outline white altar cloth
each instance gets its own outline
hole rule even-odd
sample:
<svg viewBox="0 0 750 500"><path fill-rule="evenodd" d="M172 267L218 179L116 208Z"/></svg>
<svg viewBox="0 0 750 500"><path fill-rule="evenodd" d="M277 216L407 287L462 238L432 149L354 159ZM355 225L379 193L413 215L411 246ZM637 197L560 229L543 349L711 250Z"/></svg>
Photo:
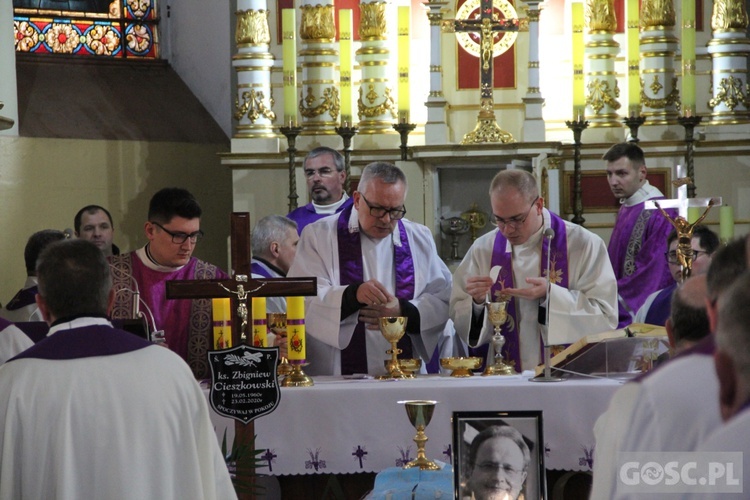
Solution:
<svg viewBox="0 0 750 500"><path fill-rule="evenodd" d="M557 383L530 383L527 376L499 377L475 376L463 379L433 375L402 381L344 380L339 377L315 377L313 388L282 388L279 405L274 412L255 420L256 447L267 450L264 456L269 466L258 471L265 474L282 475L376 472L401 464L416 457L415 433L403 407L398 401L412 399L438 400L432 420L425 430L427 436L426 453L428 458L451 463L450 453L452 438L452 411L501 411L542 410L546 469L591 471L594 444L593 427L598 416L605 411L613 393L623 382L615 380L595 379L575 379Z"/></svg>

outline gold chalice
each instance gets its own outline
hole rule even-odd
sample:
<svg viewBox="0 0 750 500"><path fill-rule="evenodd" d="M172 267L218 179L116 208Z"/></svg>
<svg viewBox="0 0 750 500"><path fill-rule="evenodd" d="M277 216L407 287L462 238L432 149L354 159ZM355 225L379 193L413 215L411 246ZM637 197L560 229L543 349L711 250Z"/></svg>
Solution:
<svg viewBox="0 0 750 500"><path fill-rule="evenodd" d="M494 326L494 332L491 344L493 350L494 364L490 365L489 360L483 374L484 376L493 375L515 375L516 373L513 367L505 362L502 357L502 348L505 343L505 339L502 333L502 326L508 319L507 310L508 300L502 300L497 302L490 302L486 304L489 321Z"/></svg>
<svg viewBox="0 0 750 500"><path fill-rule="evenodd" d="M270 331L278 337L286 339L286 331L287 327L286 318L286 313L267 313L267 324ZM280 376L288 375L293 371L292 367L288 362L287 356L281 356L279 362L277 369L277 374ZM286 345L286 340L284 340L283 345Z"/></svg>
<svg viewBox="0 0 750 500"><path fill-rule="evenodd" d="M428 439L425 434L424 430L431 420L435 406L439 402L430 400L409 400L405 401L399 401L399 404L404 404L407 414L412 425L418 430L414 440L417 445L417 458L406 464L403 468L409 468L418 467L422 470L439 470L440 468L436 463L426 458L424 448Z"/></svg>
<svg viewBox="0 0 750 500"><path fill-rule="evenodd" d="M392 355L391 359L386 362L386 367L388 374L376 377L381 380L394 379L401 379L408 378L401 369L397 355L403 351L397 347L398 341L404 336L407 321L406 317L399 316L395 317L382 317L378 320L382 336L391 344L391 348L385 352Z"/></svg>
<svg viewBox="0 0 750 500"><path fill-rule="evenodd" d="M472 370L479 368L483 360L479 357L449 357L449 358L440 358L440 364L442 368L448 369L452 370L450 377L469 377L473 376Z"/></svg>

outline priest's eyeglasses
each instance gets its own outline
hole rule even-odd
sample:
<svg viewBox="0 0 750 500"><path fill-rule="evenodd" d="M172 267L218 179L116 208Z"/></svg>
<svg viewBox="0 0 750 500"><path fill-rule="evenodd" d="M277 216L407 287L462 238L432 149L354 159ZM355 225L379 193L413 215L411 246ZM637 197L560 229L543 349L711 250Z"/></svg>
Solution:
<svg viewBox="0 0 750 500"><path fill-rule="evenodd" d="M360 195L365 202L369 209L370 215L377 218L381 218L388 214L391 220L398 220L403 218L406 214L406 210L404 206L389 209L384 207L371 205L361 192Z"/></svg>
<svg viewBox="0 0 750 500"><path fill-rule="evenodd" d="M524 216L516 216L508 219L504 219L492 213L491 222L495 225L500 229L510 228L514 230L523 225L526 220L530 214L531 210L539 199L538 195L533 202Z"/></svg>
<svg viewBox="0 0 750 500"><path fill-rule="evenodd" d="M669 251L664 254L668 263L675 265L680 263L678 258L677 251ZM701 254L707 255L709 253L705 251L693 249L693 260L699 258Z"/></svg>
<svg viewBox="0 0 750 500"><path fill-rule="evenodd" d="M523 470L519 470L512 467L511 465L503 463L491 462L488 461L477 464L477 467L481 472L489 474L497 474L500 470L507 476L515 480L519 479L523 472Z"/></svg>
<svg viewBox="0 0 750 500"><path fill-rule="evenodd" d="M197 231L189 234L182 232L173 232L167 229L160 224L154 221L150 221L155 225L161 229L166 233L171 236L172 242L176 244L182 244L189 239L191 243L196 243L201 240L204 234L202 230Z"/></svg>

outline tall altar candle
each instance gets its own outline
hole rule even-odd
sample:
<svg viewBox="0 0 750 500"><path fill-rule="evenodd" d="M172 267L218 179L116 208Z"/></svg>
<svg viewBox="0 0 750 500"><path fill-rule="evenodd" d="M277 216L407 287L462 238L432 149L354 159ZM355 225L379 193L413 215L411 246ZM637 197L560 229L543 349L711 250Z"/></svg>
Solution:
<svg viewBox="0 0 750 500"><path fill-rule="evenodd" d="M341 121L343 126L352 126L352 58L351 54L352 46L352 23L353 15L351 9L341 9L339 12L339 27L340 41L339 45L340 63L340 84L341 106Z"/></svg>
<svg viewBox="0 0 750 500"><path fill-rule="evenodd" d="M297 126L297 97L296 70L297 66L296 51L296 14L294 9L282 9L282 42L283 76L284 116L284 126Z"/></svg>
<svg viewBox="0 0 750 500"><path fill-rule="evenodd" d="M683 116L693 116L695 112L696 99L695 94L695 76L696 54L695 46L696 42L695 27L696 23L695 6L695 0L681 0L682 14L681 46L682 58L682 87L681 96L683 112Z"/></svg>
<svg viewBox="0 0 750 500"><path fill-rule="evenodd" d="M688 207L687 214L687 219L688 223L693 223L698 220L698 219L701 215L703 209L699 207Z"/></svg>
<svg viewBox="0 0 750 500"><path fill-rule="evenodd" d="M306 351L304 301L304 297L287 297L287 331L288 353L288 358L290 362L299 361L304 361L306 358Z"/></svg>
<svg viewBox="0 0 750 500"><path fill-rule="evenodd" d="M267 322L266 299L265 297L252 297L252 345L259 347L267 347Z"/></svg>
<svg viewBox="0 0 750 500"><path fill-rule="evenodd" d="M726 242L734 238L734 220L733 209L730 205L725 205L720 208L720 238L722 242Z"/></svg>
<svg viewBox="0 0 750 500"><path fill-rule="evenodd" d="M572 52L573 74L573 119L583 118L585 114L585 90L584 67L584 15L583 4L579 2L571 3L572 13Z"/></svg>
<svg viewBox="0 0 750 500"><path fill-rule="evenodd" d="M409 70L410 64L410 32L411 10L411 6L399 6L398 9L398 101L398 115L400 123L409 123L410 101Z"/></svg>
<svg viewBox="0 0 750 500"><path fill-rule="evenodd" d="M216 350L232 347L232 325L231 302L229 298L216 298L212 300L213 339L213 349Z"/></svg>
<svg viewBox="0 0 750 500"><path fill-rule="evenodd" d="M640 116L640 87L639 64L640 55L639 40L639 0L628 1L627 19L628 37L627 41L628 45L628 100L630 116Z"/></svg>

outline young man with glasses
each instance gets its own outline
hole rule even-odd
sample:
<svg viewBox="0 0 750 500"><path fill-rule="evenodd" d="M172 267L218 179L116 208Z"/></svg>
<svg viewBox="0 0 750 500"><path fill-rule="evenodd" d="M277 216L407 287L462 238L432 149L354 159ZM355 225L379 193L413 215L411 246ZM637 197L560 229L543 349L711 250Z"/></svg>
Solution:
<svg viewBox="0 0 750 500"><path fill-rule="evenodd" d="M618 284L619 328L631 324L635 314L650 294L671 284L672 280L667 263L662 256L666 249L666 238L672 228L670 221L661 215L658 210L644 210L645 201L665 199L663 193L648 182L644 154L640 147L632 143L621 143L613 146L603 155L606 165L608 183L614 195L621 203L608 246L608 251ZM667 209L672 218L677 215L675 209Z"/></svg>
<svg viewBox="0 0 750 500"><path fill-rule="evenodd" d="M672 295L677 286L682 280L682 268L678 260L677 251L678 239L676 230L672 230L667 239L668 249L663 256L669 266L670 273L675 280L672 284L649 295L637 312L634 318L634 323L645 323L663 326L669 317L671 308ZM712 256L720 244L718 236L706 226L699 225L694 228L691 243L694 255L692 266L692 274L696 275L706 273L710 264Z"/></svg>
<svg viewBox="0 0 750 500"><path fill-rule="evenodd" d="M321 375L367 373L374 375L384 374L389 344L379 331L378 319L385 316L407 316L406 334L399 344L404 351L402 357L420 357L427 363L446 329L451 281L450 271L438 256L433 236L427 227L404 219L407 182L404 173L393 164L377 162L367 165L363 171L358 189L353 195L353 203L338 215L314 222L302 235L288 276L318 276L318 295L306 300L307 357L310 363L305 372Z"/></svg>
<svg viewBox="0 0 750 500"><path fill-rule="evenodd" d="M156 193L150 201L147 221L144 226L145 234L149 241L145 246L123 255L110 257L113 279L113 285L116 295L112 315L115 320L133 318L135 310L142 310L149 319L153 317L156 328L163 331L167 346L188 362L198 378L206 375L206 356L207 344L204 340L210 335L211 323L201 318L211 318L211 302L206 299L166 300L166 282L173 280L210 279L227 279L228 275L215 266L192 256L195 246L204 234L200 227L201 207L191 193L182 188L164 188ZM139 301L135 292L140 294Z"/></svg>
<svg viewBox="0 0 750 500"><path fill-rule="evenodd" d="M305 205L290 212L287 217L297 223L297 230L300 235L305 226L322 218L340 212L352 203L344 188L346 176L344 159L342 155L332 148L322 146L314 149L307 155L303 163L303 169L308 189L308 194L312 201Z"/></svg>
<svg viewBox="0 0 750 500"><path fill-rule="evenodd" d="M611 329L617 324L617 291L615 278L603 241L599 237L582 227L564 220L544 208L534 177L524 170L502 170L492 181L489 194L496 228L476 240L456 270L450 304L450 314L459 337L472 348L488 344L493 336L493 328L485 312L485 302L510 299L507 308L509 318L502 328L506 340L503 350L504 359L512 361L517 371L533 369L541 362L540 335L545 321L549 316L549 343L553 345L571 343L587 335ZM490 276L492 267L499 267L499 274L494 282ZM545 302L549 292L550 304L540 313L540 308ZM546 275L548 263L551 277L549 289Z"/></svg>

